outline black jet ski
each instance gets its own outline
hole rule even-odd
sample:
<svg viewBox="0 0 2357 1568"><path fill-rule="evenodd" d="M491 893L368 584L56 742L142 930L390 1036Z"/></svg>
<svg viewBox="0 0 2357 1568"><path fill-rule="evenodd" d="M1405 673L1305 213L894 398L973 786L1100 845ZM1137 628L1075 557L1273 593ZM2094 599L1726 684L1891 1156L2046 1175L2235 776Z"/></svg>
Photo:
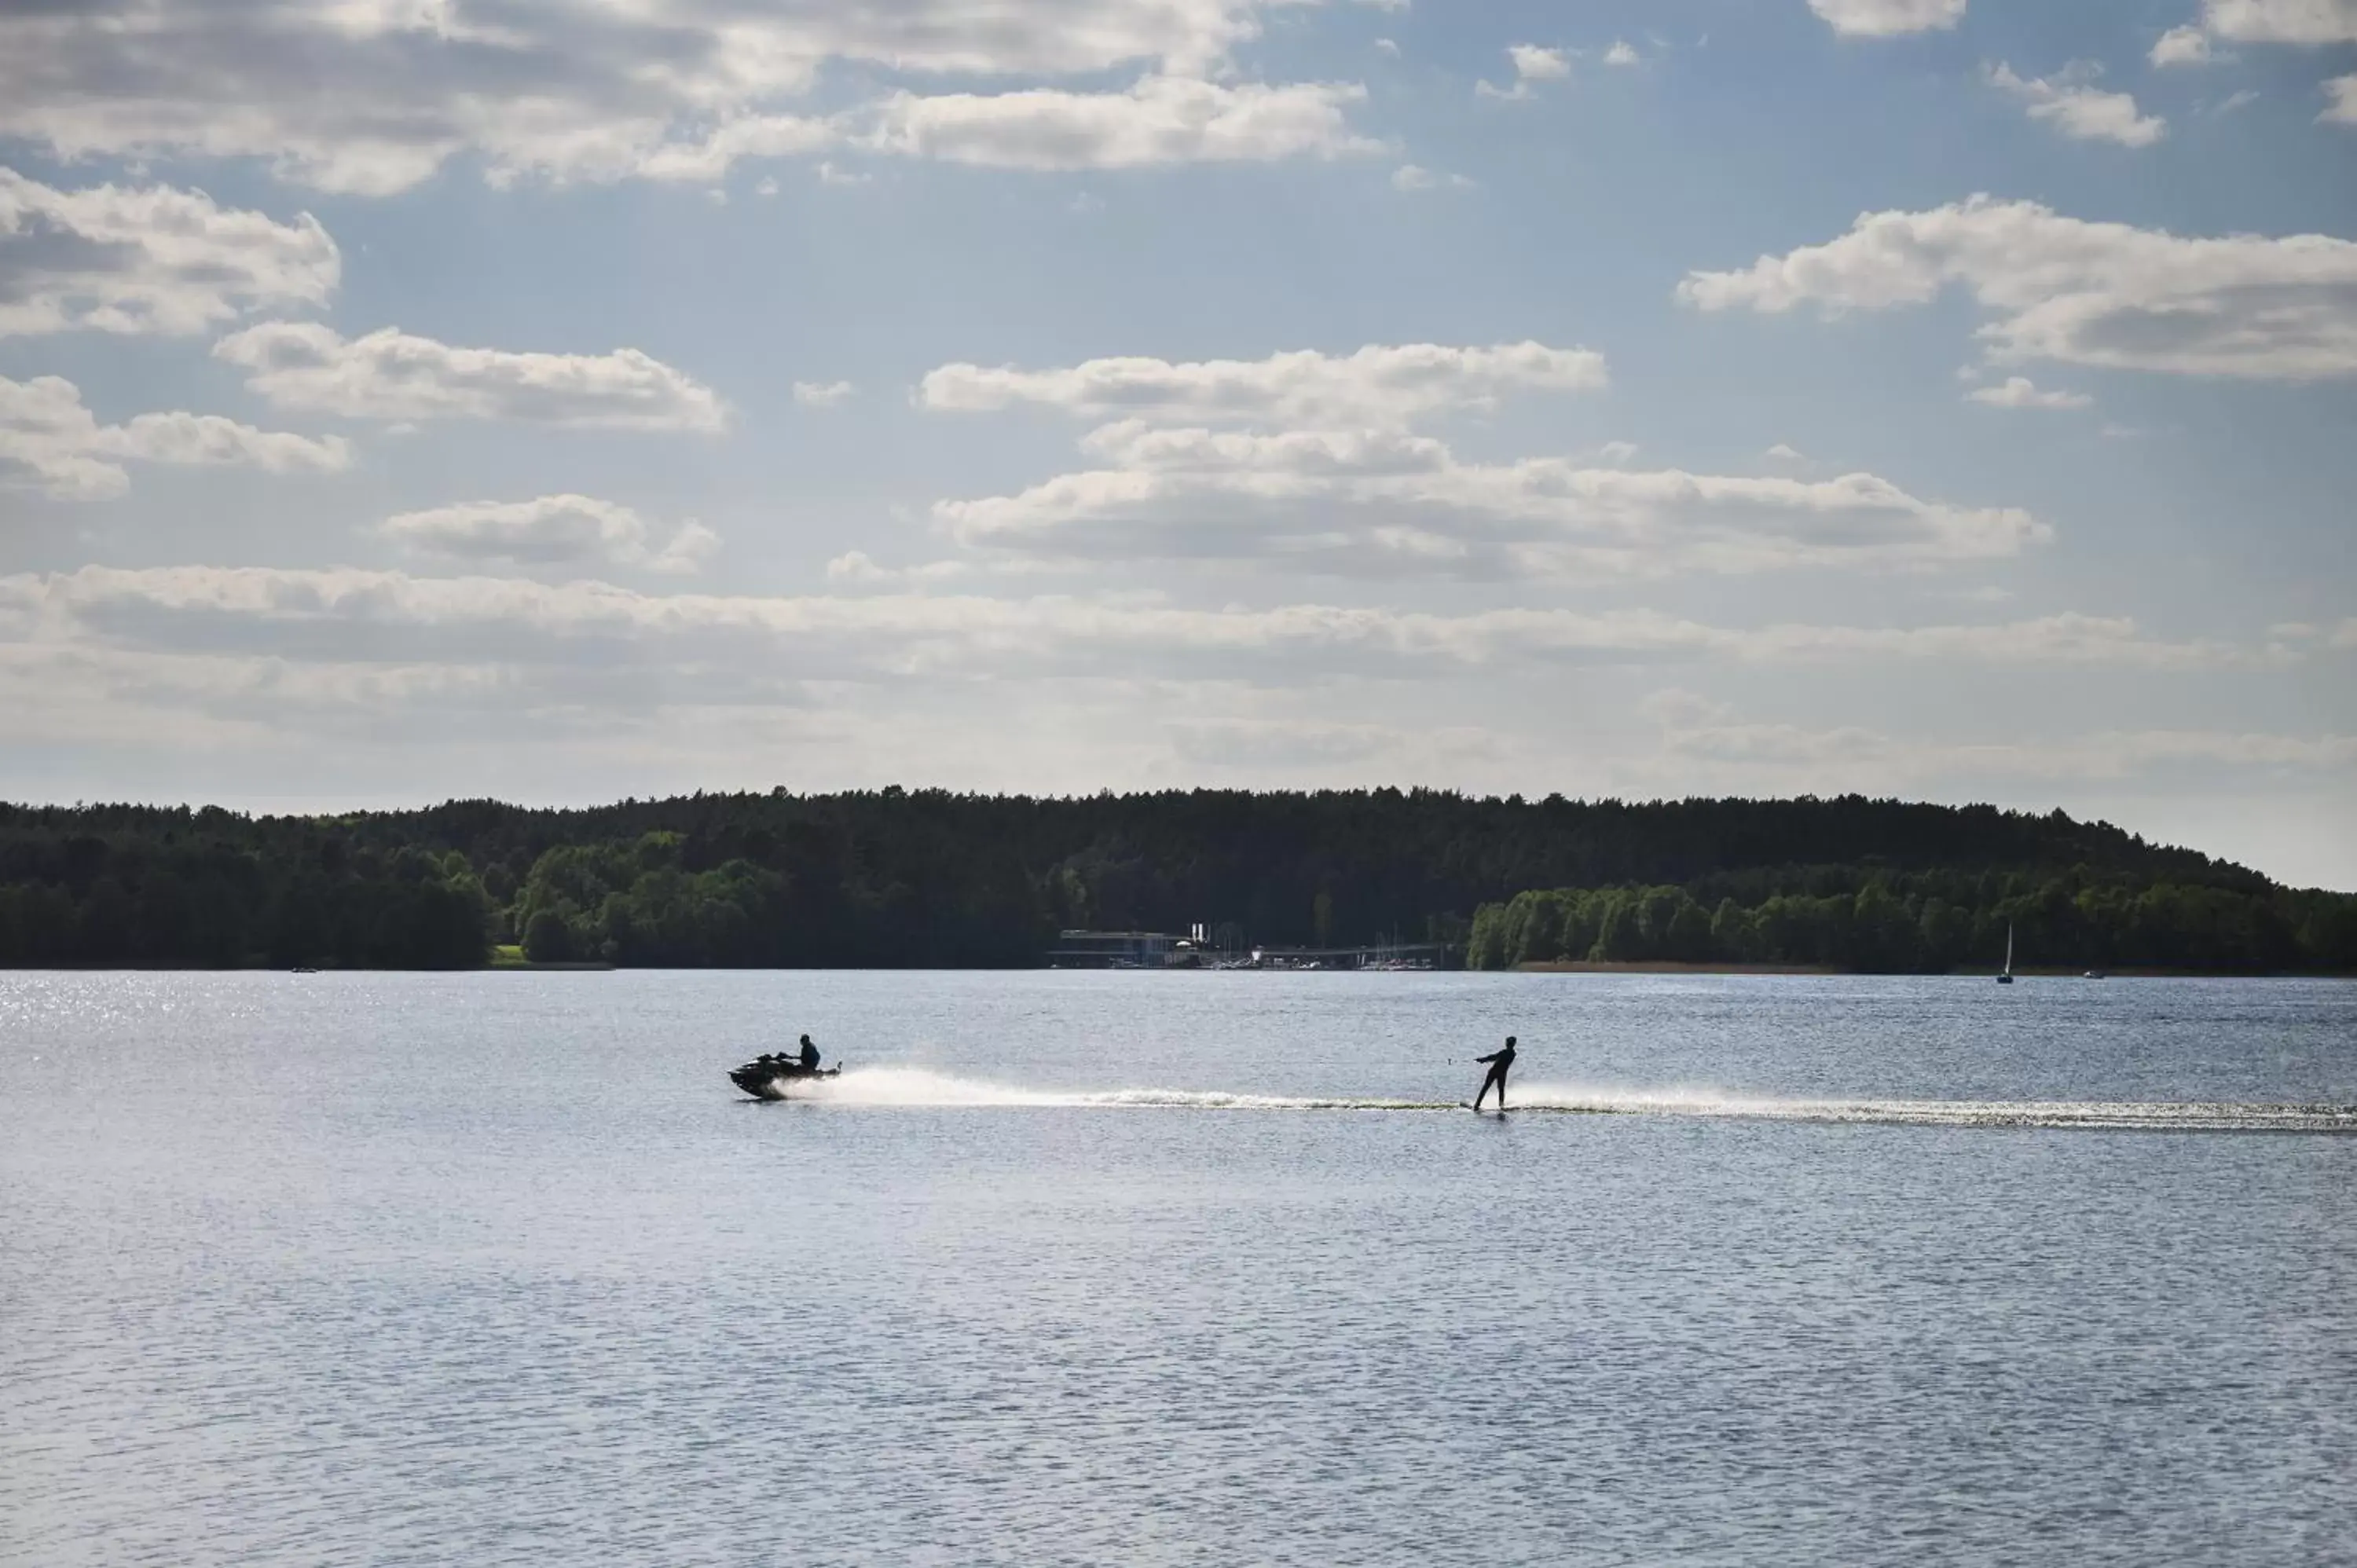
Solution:
<svg viewBox="0 0 2357 1568"><path fill-rule="evenodd" d="M788 1098L789 1089L795 1084L835 1078L843 1071L840 1064L832 1069L805 1068L797 1057L765 1055L729 1071L730 1080L746 1094L761 1101L780 1101Z"/></svg>

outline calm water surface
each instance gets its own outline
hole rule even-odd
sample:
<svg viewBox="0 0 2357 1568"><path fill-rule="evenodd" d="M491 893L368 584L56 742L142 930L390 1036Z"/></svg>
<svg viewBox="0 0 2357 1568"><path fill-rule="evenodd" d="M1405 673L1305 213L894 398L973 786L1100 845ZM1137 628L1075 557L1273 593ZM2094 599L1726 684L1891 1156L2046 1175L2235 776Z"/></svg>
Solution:
<svg viewBox="0 0 2357 1568"><path fill-rule="evenodd" d="M1006 1563L2251 1563L2357 1562L2357 987L2322 983L1421 975L647 974L0 974L0 1561L48 1564ZM821 1103L758 1105L736 1098L723 1069L806 1028L854 1067ZM1449 1110L1479 1079L1466 1059L1512 1031L1524 1042L1507 1118Z"/></svg>

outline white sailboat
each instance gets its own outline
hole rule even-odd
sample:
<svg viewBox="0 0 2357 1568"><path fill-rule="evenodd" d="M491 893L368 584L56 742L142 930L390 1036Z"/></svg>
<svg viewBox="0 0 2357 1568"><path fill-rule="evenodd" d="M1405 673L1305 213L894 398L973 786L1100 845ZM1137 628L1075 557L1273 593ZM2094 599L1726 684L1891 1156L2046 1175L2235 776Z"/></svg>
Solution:
<svg viewBox="0 0 2357 1568"><path fill-rule="evenodd" d="M2003 968L1996 979L1999 984L2014 984L2014 976L2012 972L2014 934L2012 923L2008 922L2006 955Z"/></svg>

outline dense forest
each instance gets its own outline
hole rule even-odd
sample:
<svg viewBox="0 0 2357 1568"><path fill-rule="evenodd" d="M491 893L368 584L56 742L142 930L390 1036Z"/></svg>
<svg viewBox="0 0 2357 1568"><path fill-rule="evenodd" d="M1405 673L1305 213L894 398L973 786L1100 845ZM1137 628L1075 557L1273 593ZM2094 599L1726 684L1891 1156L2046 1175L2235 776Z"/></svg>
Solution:
<svg viewBox="0 0 2357 1568"><path fill-rule="evenodd" d="M1565 958L1746 960L1898 970L1994 964L2012 920L2027 962L2261 971L2357 969L2357 897L2287 890L2249 870L2067 817L1850 798L1625 803L1383 789L1307 794L1190 791L1056 800L893 789L831 795L705 795L546 811L472 800L412 811L299 817L142 806L0 807L0 965L158 964L463 968L513 942L533 961L673 966L1021 966L1039 963L1060 928L1182 929L1197 922L1272 947L1437 940L1482 967Z"/></svg>
<svg viewBox="0 0 2357 1568"><path fill-rule="evenodd" d="M2077 969L2179 969L2250 973L2357 970L2357 897L2330 893L2255 890L2071 870L2056 876L2024 871L1892 873L1838 865L1786 867L1714 875L1694 885L1532 890L1478 910L1466 953L1469 968L1503 969L1527 962L1683 961L1813 966L1871 972L1942 972L1960 968L1994 966L2012 936L2022 966Z"/></svg>

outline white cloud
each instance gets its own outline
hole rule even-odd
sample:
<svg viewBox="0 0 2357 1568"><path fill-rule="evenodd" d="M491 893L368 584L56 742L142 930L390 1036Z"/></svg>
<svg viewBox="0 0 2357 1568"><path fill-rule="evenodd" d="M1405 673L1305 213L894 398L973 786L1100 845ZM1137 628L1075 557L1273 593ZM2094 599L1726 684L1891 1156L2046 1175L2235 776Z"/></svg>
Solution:
<svg viewBox="0 0 2357 1568"><path fill-rule="evenodd" d="M1326 158L1382 151L1383 144L1351 133L1344 109L1364 99L1364 89L1351 84L1227 85L1177 77L1145 78L1125 92L1095 93L1039 89L996 94L895 95L876 108L876 123L861 142L877 152L965 164L1046 170L1108 169L1195 162L1263 162L1306 156Z"/></svg>
<svg viewBox="0 0 2357 1568"><path fill-rule="evenodd" d="M2209 731L2104 731L2061 740L1935 741L1904 739L1858 726L1814 729L1782 724L1744 724L1720 721L1665 724L1663 738L1665 751L1684 761L1756 769L1753 778L1778 779L1781 789L1832 791L1860 789L1864 779L1882 781L1882 788L1907 788L1965 778L2045 779L2116 779L2195 766L2271 771L2338 771L2357 763L2357 736L2309 736Z"/></svg>
<svg viewBox="0 0 2357 1568"><path fill-rule="evenodd" d="M918 393L923 407L971 413L1036 403L1087 418L1128 415L1217 423L1361 424L1390 428L1448 411L1488 409L1511 392L1592 391L1607 384L1604 356L1584 349L1560 349L1529 342L1462 348L1428 344L1365 347L1345 357L1311 350L1276 353L1264 360L1182 362L1139 357L1097 359L1066 369L1030 371L954 362L927 373Z"/></svg>
<svg viewBox="0 0 2357 1568"><path fill-rule="evenodd" d="M1633 47L1622 40L1616 40L1606 52L1603 58L1606 65L1615 67L1631 67L1641 63L1641 58Z"/></svg>
<svg viewBox="0 0 2357 1568"><path fill-rule="evenodd" d="M2068 410L2091 407L2094 400L2087 394L2039 389L2029 378L2013 375L1998 385L1981 387L1966 394L1968 401L1992 406L2015 409Z"/></svg>
<svg viewBox="0 0 2357 1568"><path fill-rule="evenodd" d="M792 383L792 398L797 404L812 407L834 407L853 396L856 391L854 384L846 380L822 383L797 381Z"/></svg>
<svg viewBox="0 0 2357 1568"><path fill-rule="evenodd" d="M827 561L826 575L829 584L854 590L870 590L889 587L912 588L969 577L974 569L965 561L938 561L908 567L888 567L877 563L865 551L852 550Z"/></svg>
<svg viewBox="0 0 2357 1568"><path fill-rule="evenodd" d="M630 507L579 494L555 494L519 502L476 501L403 513L385 519L378 532L411 552L460 561L568 568L622 566L663 573L694 573L719 546L718 535L697 522L687 521L659 545L649 523Z"/></svg>
<svg viewBox="0 0 2357 1568"><path fill-rule="evenodd" d="M28 482L48 495L68 499L95 499L122 493L130 484L124 461L194 466L244 466L273 472L339 470L349 466L351 449L339 435L317 438L261 430L221 416L178 412L142 413L119 425L102 425L83 404L73 382L47 375L20 382L0 376L0 477Z"/></svg>
<svg viewBox="0 0 2357 1568"><path fill-rule="evenodd" d="M1839 34L1883 37L1953 28L1965 14L1968 0L1809 0L1810 8Z"/></svg>
<svg viewBox="0 0 2357 1568"><path fill-rule="evenodd" d="M213 355L246 372L249 386L280 406L373 419L474 418L566 425L710 432L725 427L727 411L712 390L639 350L625 349L600 355L556 354L458 348L386 328L350 340L317 324L267 323L221 339Z"/></svg>
<svg viewBox="0 0 2357 1568"><path fill-rule="evenodd" d="M125 334L192 335L258 306L322 305L338 286L340 258L334 242L309 214L284 225L259 212L221 208L205 193L157 186L59 190L0 166L0 337L92 329Z"/></svg>
<svg viewBox="0 0 2357 1568"><path fill-rule="evenodd" d="M2205 0L2203 25L2212 35L2240 42L2285 44L2315 47L2357 42L2357 0Z"/></svg>
<svg viewBox="0 0 2357 1568"><path fill-rule="evenodd" d="M1372 42L1372 46L1376 50L1394 59L1401 58L1401 48L1394 39L1387 38L1377 38Z"/></svg>
<svg viewBox="0 0 2357 1568"><path fill-rule="evenodd" d="M1677 291L1684 302L1707 311L1738 307L1775 313L1812 301L1830 312L1927 303L1951 285L1963 285L1995 318L1979 330L1993 360L2015 363L2037 359L2142 371L2289 381L2357 374L2357 242L2319 235L2184 238L2164 231L2067 218L2036 203L1976 198L1926 211L1867 213L1838 240L1760 259L1745 271L1690 273Z"/></svg>
<svg viewBox="0 0 2357 1568"><path fill-rule="evenodd" d="M255 5L238 0L89 0L0 12L0 134L28 140L64 158L178 154L268 159L280 177L345 193L384 194L415 186L456 157L471 155L491 178L610 179L640 173L708 180L733 157L792 156L840 139L878 118L909 133L904 147L980 162L1023 161L1056 141L1137 162L1140 147L1232 157L1280 133L1286 114L1315 117L1315 104L1281 89L1212 88L1232 74L1232 48L1259 33L1265 12L1295 0L906 0L860 6L827 0L726 0L669 8L632 0L354 0L332 5ZM790 112L832 62L905 76L1049 79L1142 68L1146 81L1101 103L983 103L955 93L936 107L897 100L820 119ZM1169 100L1225 103L1219 127L1187 134L1144 123L1188 112Z"/></svg>
<svg viewBox="0 0 2357 1568"><path fill-rule="evenodd" d="M529 172L559 178L614 179L632 175L657 180L701 183L721 180L738 159L796 156L836 147L845 140L845 129L837 120L793 115L749 114L721 122L699 140L667 139L645 144L619 144L592 151L575 142L551 146L534 161L493 170L494 183L505 183Z"/></svg>
<svg viewBox="0 0 2357 1568"><path fill-rule="evenodd" d="M1185 163L1268 162L1305 156L1329 158L1381 151L1383 145L1351 132L1344 110L1365 98L1363 89L1351 84L1232 85L1157 74L1120 91L1074 91L1045 87L995 93L919 94L901 91L868 105L824 118L753 114L721 123L697 141L674 140L635 151L609 169L574 172L698 182L720 179L739 158L791 156L835 148L975 166L1039 170L1103 170ZM817 170L823 184L862 185L871 177L822 160ZM563 175L567 166L553 163L545 172Z"/></svg>
<svg viewBox="0 0 2357 1568"><path fill-rule="evenodd" d="M2166 32L2157 40L2148 56L2149 63L2157 68L2205 64L2213 59L2208 36L2197 26L2179 26Z"/></svg>
<svg viewBox="0 0 2357 1568"><path fill-rule="evenodd" d="M2253 656L2231 644L2154 641L2127 620L2066 615L2008 623L1891 628L1780 624L1751 629L1722 628L1652 611L1493 610L1457 616L1301 604L1265 609L1202 609L1060 596L1006 599L946 595L778 597L642 593L594 580L551 584L512 577L420 577L394 572L184 566L126 570L90 565L71 573L0 577L0 649L169 655L181 661L277 660L315 666L593 671L603 687L659 669L693 672L701 702L726 703L806 681L932 676L970 680L1011 674L1171 677L1288 682L1322 676L1441 679L1487 666L1922 661L2041 669L2072 666L2173 670L2247 666Z"/></svg>
<svg viewBox="0 0 2357 1568"><path fill-rule="evenodd" d="M1920 500L1878 477L1860 473L1818 481L1587 467L1554 457L1496 465L1464 462L1438 440L1380 431L1251 433L1157 428L1128 421L1094 431L1083 446L1103 467L1058 477L1013 496L938 502L934 515L965 546L1049 560L1249 562L1351 576L1590 577L1689 571L1739 573L1807 565L1905 566L2011 556L2051 536L2046 525L2018 510L1955 508Z"/></svg>
<svg viewBox="0 0 2357 1568"><path fill-rule="evenodd" d="M863 551L853 550L828 561L825 573L830 582L856 585L877 583L891 580L894 575L877 564Z"/></svg>
<svg viewBox="0 0 2357 1568"><path fill-rule="evenodd" d="M2162 139L2167 128L2164 118L2141 114L2131 94L2104 91L2090 85L2093 69L2077 64L2052 79L2023 79L2002 62L1988 69L1990 83L2026 104L2029 118L2050 123L2067 135L2080 140L2106 140L2129 147L2146 147Z"/></svg>
<svg viewBox="0 0 2357 1568"><path fill-rule="evenodd" d="M2320 122L2345 124L2357 124L2357 73L2329 80L2323 86L2330 102L2319 117Z"/></svg>
<svg viewBox="0 0 2357 1568"><path fill-rule="evenodd" d="M1564 50L1531 45L1513 45L1506 50L1519 78L1525 81L1565 80L1570 74L1567 58Z"/></svg>
<svg viewBox="0 0 2357 1568"><path fill-rule="evenodd" d="M1308 770L1311 777L1324 777L1318 770L1341 765L1394 778L1448 777L1471 758L1494 758L1509 749L1495 734L1477 727L1458 725L1426 728L1291 717L1281 719L1221 718L1180 720L1166 729L1174 758L1192 781L1206 772L1235 774L1255 788L1268 788L1271 775L1286 776Z"/></svg>
<svg viewBox="0 0 2357 1568"><path fill-rule="evenodd" d="M1082 442L1094 466L1006 495L941 501L933 516L950 535L999 561L1069 569L1092 562L1250 563L1331 575L1491 578L1652 575L1676 570L1748 572L1804 565L1909 567L2012 555L2050 536L2046 525L2018 510L1959 508L1921 501L1876 476L1857 473L1816 481L1629 470L1636 446L1609 442L1587 463L1554 456L1504 463L1464 461L1444 442L1407 433L1423 419L1491 406L1512 392L1581 390L1603 383L1601 357L1529 342L1489 348L1370 347L1345 357L1304 350L1257 360L1176 364L1157 359L1107 359L1046 371L949 364L925 377L918 399L932 410L974 413L1037 403L1084 417L1111 418Z"/></svg>
<svg viewBox="0 0 2357 1568"><path fill-rule="evenodd" d="M1569 55L1566 50L1527 44L1511 45L1506 51L1516 76L1511 87L1501 88L1485 81L1476 82L1476 94L1516 101L1530 97L1536 83L1567 79L1570 73Z"/></svg>
<svg viewBox="0 0 2357 1568"><path fill-rule="evenodd" d="M1410 193L1446 187L1452 189L1470 189L1476 182L1461 175L1452 173L1442 175L1416 165L1409 164L1399 166L1391 177L1391 183L1395 189Z"/></svg>
<svg viewBox="0 0 2357 1568"><path fill-rule="evenodd" d="M1790 463L1803 463L1808 460L1805 454L1789 444L1779 442L1766 449L1764 456L1770 460Z"/></svg>

